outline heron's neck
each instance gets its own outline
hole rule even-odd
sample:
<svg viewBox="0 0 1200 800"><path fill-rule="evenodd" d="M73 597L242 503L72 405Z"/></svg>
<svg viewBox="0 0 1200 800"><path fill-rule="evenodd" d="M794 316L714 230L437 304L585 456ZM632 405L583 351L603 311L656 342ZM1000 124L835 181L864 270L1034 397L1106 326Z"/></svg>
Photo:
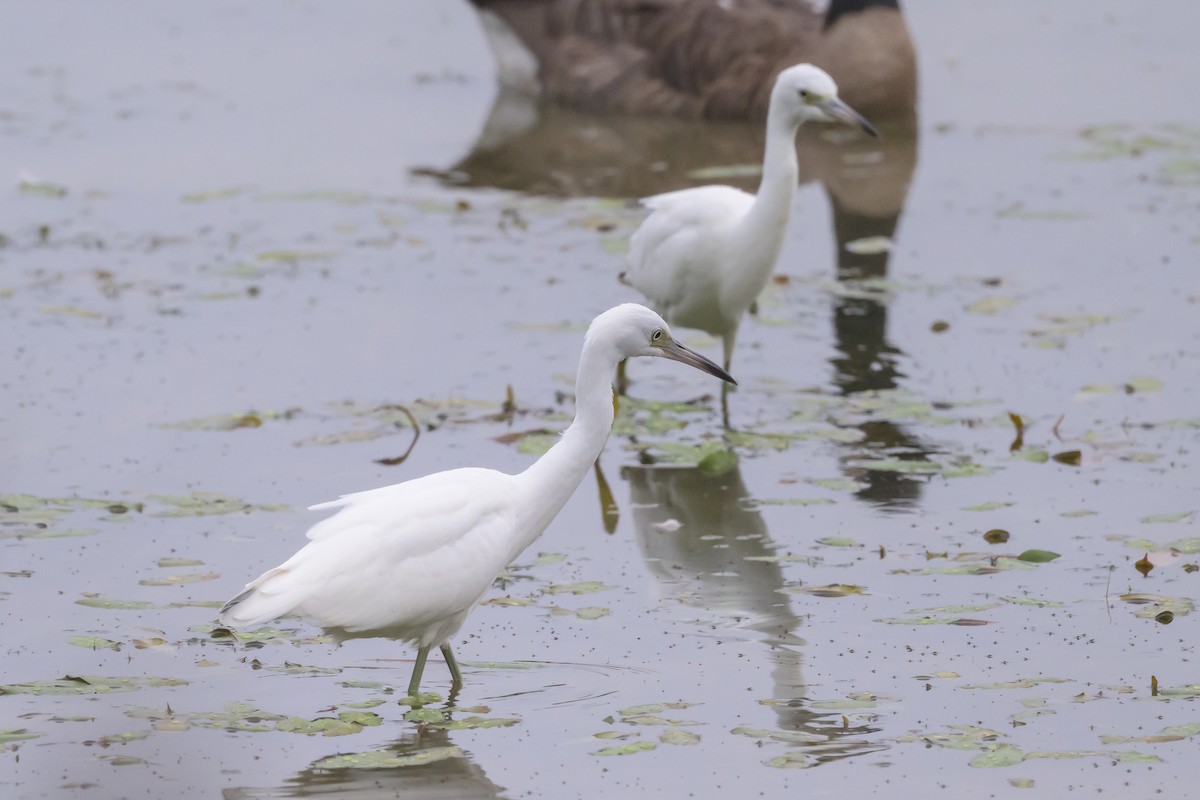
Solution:
<svg viewBox="0 0 1200 800"><path fill-rule="evenodd" d="M798 165L795 140L798 125L786 117L777 104L773 104L768 115L762 177L755 201L744 222L749 234L758 237L769 237L780 242L789 217L798 177Z"/></svg>
<svg viewBox="0 0 1200 800"><path fill-rule="evenodd" d="M614 418L612 379L619 358L611 349L588 341L581 356L576 386L576 414L574 420L554 446L519 476L521 497L520 507L522 540L514 555L536 539L565 504L600 454L610 432Z"/></svg>

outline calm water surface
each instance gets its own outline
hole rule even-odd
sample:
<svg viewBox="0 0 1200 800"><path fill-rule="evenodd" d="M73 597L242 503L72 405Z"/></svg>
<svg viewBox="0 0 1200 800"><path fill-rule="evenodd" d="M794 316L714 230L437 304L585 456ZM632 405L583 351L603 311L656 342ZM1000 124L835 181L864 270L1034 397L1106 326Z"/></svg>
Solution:
<svg viewBox="0 0 1200 800"><path fill-rule="evenodd" d="M3 794L14 797L384 797L843 796L886 789L902 796L1185 796L1200 727L1196 621L1200 339L1200 117L1183 88L1198 68L1196 11L1181 3L1152 15L1114 3L1064 3L1039 11L907 3L921 62L922 103L916 128L889 126L878 144L801 136L802 183L780 266L739 335L726 429L715 382L667 363L639 363L600 466L536 545L506 574L455 640L467 687L440 719L421 720L399 703L413 653L385 639L332 644L298 621L263 629L236 644L211 634L216 605L300 546L315 501L464 464L519 471L567 424L581 332L596 312L639 296L616 280L640 195L719 179L753 187L758 128L592 118L499 96L471 9L432 1L339 8L289 3L129 4L120 12L65 1L0 12L2 27L23 33L0 57L0 235L0 494L0 732ZM716 355L720 341L700 331L680 332L686 343ZM445 694L449 681L439 661L427 669L427 688Z"/></svg>

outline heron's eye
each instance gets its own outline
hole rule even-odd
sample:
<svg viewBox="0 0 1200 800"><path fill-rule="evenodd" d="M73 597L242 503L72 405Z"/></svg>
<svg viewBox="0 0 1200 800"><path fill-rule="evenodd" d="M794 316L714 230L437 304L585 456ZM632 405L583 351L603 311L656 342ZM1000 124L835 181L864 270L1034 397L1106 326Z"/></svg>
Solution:
<svg viewBox="0 0 1200 800"><path fill-rule="evenodd" d="M810 92L806 89L799 89L799 95L804 99L808 99Z"/></svg>
<svg viewBox="0 0 1200 800"><path fill-rule="evenodd" d="M663 339L664 333L663 329L655 329L651 336L651 342L659 342Z"/></svg>

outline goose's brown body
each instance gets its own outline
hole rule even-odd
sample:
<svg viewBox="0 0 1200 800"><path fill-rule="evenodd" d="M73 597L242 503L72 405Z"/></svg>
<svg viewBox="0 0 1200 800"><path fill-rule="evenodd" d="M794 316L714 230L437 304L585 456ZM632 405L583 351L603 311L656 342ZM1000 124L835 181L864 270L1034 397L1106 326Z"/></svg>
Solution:
<svg viewBox="0 0 1200 800"><path fill-rule="evenodd" d="M833 0L825 13L817 13L803 0L472 0L490 19L489 29L500 27L511 33L534 58L537 78L524 86L555 102L593 111L719 119L765 119L774 78L782 69L802 61L824 68L838 84L842 99L871 119L889 119L912 115L916 96L915 53L905 20L895 3L860 0ZM491 37L495 49L501 40L512 41L512 37Z"/></svg>

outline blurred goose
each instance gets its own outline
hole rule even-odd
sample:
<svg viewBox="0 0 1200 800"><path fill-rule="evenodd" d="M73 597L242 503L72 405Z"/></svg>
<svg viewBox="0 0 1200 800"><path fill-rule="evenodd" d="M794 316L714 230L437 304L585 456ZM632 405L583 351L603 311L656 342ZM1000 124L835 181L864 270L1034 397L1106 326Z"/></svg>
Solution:
<svg viewBox="0 0 1200 800"><path fill-rule="evenodd" d="M844 101L875 120L911 115L916 102L915 50L897 0L744 0L470 0L478 8L503 86L590 111L671 115L695 118L764 119L776 75L790 65L806 61L824 69L837 81Z"/></svg>

